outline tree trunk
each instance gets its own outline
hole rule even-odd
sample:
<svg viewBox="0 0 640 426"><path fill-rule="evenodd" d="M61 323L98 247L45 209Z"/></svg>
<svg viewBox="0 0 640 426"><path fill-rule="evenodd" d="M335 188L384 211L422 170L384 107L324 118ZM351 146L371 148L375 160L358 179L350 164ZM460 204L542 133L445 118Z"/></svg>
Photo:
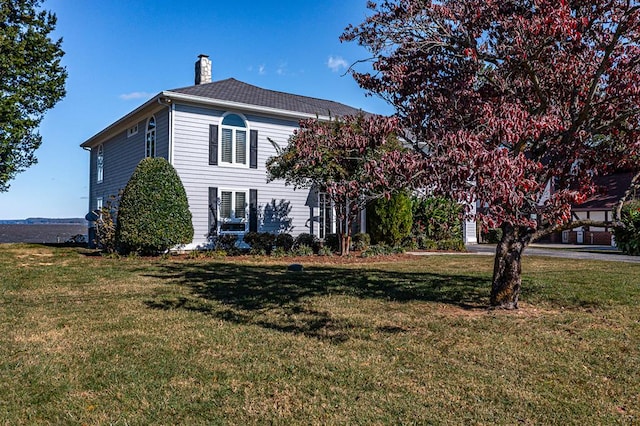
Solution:
<svg viewBox="0 0 640 426"><path fill-rule="evenodd" d="M345 256L349 255L350 251L351 239L351 235L348 233L340 233L339 235L340 247L340 256Z"/></svg>
<svg viewBox="0 0 640 426"><path fill-rule="evenodd" d="M517 309L521 286L521 258L524 250L528 244L530 237L530 233L525 229L519 229L515 228L510 224L503 224L502 228L503 232L502 238L497 246L494 267L490 303L491 307L501 309Z"/></svg>

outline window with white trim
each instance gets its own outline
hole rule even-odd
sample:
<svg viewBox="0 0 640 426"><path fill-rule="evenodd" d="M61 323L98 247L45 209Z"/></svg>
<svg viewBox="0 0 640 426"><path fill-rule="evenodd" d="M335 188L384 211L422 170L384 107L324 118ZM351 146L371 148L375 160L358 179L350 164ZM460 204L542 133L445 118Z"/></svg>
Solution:
<svg viewBox="0 0 640 426"><path fill-rule="evenodd" d="M103 197L97 197L96 202L96 208L97 210L101 210L103 207Z"/></svg>
<svg viewBox="0 0 640 426"><path fill-rule="evenodd" d="M104 173L104 148L102 144L98 147L96 162L97 168L97 182L100 183L103 181Z"/></svg>
<svg viewBox="0 0 640 426"><path fill-rule="evenodd" d="M156 157L156 121L155 116L151 116L147 121L147 125L145 137L145 157Z"/></svg>
<svg viewBox="0 0 640 426"><path fill-rule="evenodd" d="M233 190L221 189L219 199L219 205L220 231L228 233L242 233L246 232L247 224L247 207L248 191L244 190Z"/></svg>
<svg viewBox="0 0 640 426"><path fill-rule="evenodd" d="M219 158L220 164L243 166L247 166L248 140L248 133L245 121L242 117L236 114L228 114L223 119L220 128L220 141Z"/></svg>
<svg viewBox="0 0 640 426"><path fill-rule="evenodd" d="M138 133L138 124L135 125L127 130L127 137L130 137Z"/></svg>

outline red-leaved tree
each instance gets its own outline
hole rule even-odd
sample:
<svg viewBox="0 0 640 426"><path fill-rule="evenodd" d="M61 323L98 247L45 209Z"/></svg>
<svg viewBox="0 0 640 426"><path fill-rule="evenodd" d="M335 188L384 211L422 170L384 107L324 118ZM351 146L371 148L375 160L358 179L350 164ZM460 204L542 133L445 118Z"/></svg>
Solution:
<svg viewBox="0 0 640 426"><path fill-rule="evenodd" d="M335 207L337 228L340 239L340 251L342 255L348 254L353 223L362 208L372 199L389 195L394 191L419 182L422 172L417 163L424 160L415 152L402 149L396 138L398 119L375 115L342 116L328 121L316 119L300 120L300 126L289 139L287 146L267 161L268 180L283 179L286 184L299 188L315 188L325 192Z"/></svg>
<svg viewBox="0 0 640 426"><path fill-rule="evenodd" d="M407 137L426 158L424 169L435 192L451 193L460 200L476 200L481 208L479 218L486 227L502 227L503 237L497 246L490 303L497 308L517 308L521 282L521 257L524 249L534 239L569 226L571 205L581 203L597 190L593 178L623 168L638 171L640 100L640 26L638 0L394 0L368 4L371 13L361 25L348 27L340 39L355 42L370 50L373 72L350 71L360 86L394 105L402 126L408 130ZM552 187L551 196L544 196L546 187Z"/></svg>

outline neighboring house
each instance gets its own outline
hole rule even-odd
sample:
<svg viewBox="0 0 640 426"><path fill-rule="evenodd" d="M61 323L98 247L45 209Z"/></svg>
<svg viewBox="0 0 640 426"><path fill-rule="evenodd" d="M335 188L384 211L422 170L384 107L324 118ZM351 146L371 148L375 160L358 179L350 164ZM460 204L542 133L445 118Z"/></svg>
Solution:
<svg viewBox="0 0 640 426"><path fill-rule="evenodd" d="M632 173L618 173L597 178L595 182L601 189L599 192L590 198L583 204L572 206L572 220L581 220L588 219L596 221L611 222L613 215L613 210L630 186L631 181L633 176ZM612 245L616 245L610 227L602 227L586 226L564 231L560 234L562 243L581 244Z"/></svg>
<svg viewBox="0 0 640 426"><path fill-rule="evenodd" d="M358 114L361 110L332 101L267 90L232 79L211 82L211 63L206 55L200 55L196 65L195 85L161 92L80 145L90 151L90 175L89 212L101 208L125 186L140 160L146 157L164 157L174 166L185 187L193 219L194 239L186 248L191 249L208 246L210 235L229 233L241 236L250 231L270 232L311 233L321 238L335 231L335 219L328 198L314 190L294 190L282 181L266 182L266 160L277 153L270 140L284 148L302 118L317 118L327 120L331 117Z"/></svg>

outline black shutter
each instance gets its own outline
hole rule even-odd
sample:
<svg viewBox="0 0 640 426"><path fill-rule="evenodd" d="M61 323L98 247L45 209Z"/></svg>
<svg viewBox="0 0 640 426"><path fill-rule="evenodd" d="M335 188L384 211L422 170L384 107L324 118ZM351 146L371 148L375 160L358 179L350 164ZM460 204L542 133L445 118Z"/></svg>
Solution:
<svg viewBox="0 0 640 426"><path fill-rule="evenodd" d="M258 232L258 208L257 193L257 189L250 189L249 192L249 232Z"/></svg>
<svg viewBox="0 0 640 426"><path fill-rule="evenodd" d="M218 165L218 125L210 125L209 130L209 165Z"/></svg>
<svg viewBox="0 0 640 426"><path fill-rule="evenodd" d="M218 231L217 211L218 197L218 187L209 187L208 194L208 208L209 212L208 217L208 230L209 228L208 236L211 237L217 235Z"/></svg>
<svg viewBox="0 0 640 426"><path fill-rule="evenodd" d="M251 130L250 133L250 168L257 169L258 157L258 130Z"/></svg>

